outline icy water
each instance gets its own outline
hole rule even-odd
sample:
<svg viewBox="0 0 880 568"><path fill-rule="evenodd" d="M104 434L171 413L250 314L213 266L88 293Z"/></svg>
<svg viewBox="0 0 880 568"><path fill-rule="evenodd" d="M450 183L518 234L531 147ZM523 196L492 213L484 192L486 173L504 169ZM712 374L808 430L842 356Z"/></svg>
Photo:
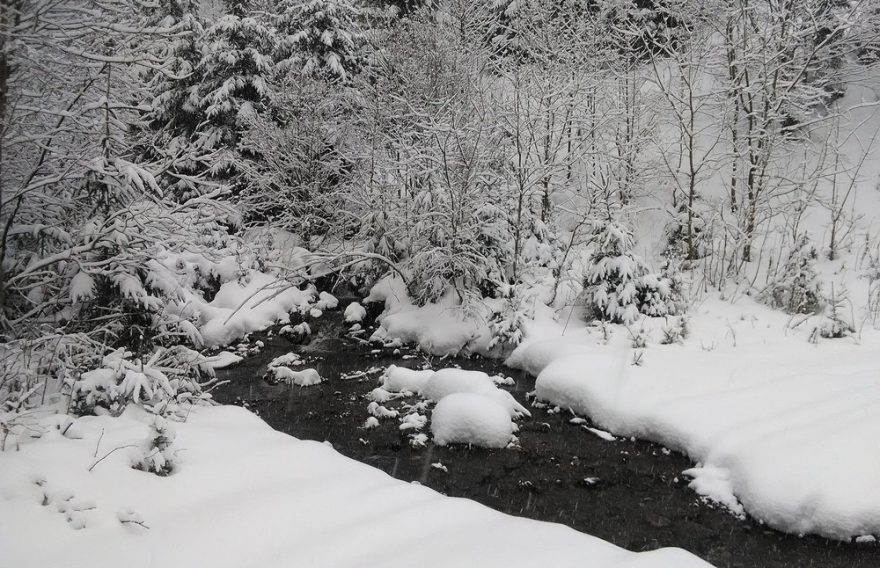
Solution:
<svg viewBox="0 0 880 568"><path fill-rule="evenodd" d="M231 382L214 392L218 402L247 406L276 429L306 440L329 441L340 453L380 469L401 480L419 482L449 496L469 498L500 511L529 518L562 523L635 552L671 546L687 549L718 567L755 567L880 568L880 545L839 543L814 537L801 538L769 530L752 521L742 521L701 501L680 473L692 465L686 457L641 440L606 441L572 423L569 413L531 407L532 418L520 421L520 449L488 450L460 446L411 448L396 419L384 420L377 429L363 430L368 398L382 369L391 364L419 369L426 363L433 368L456 366L515 377L512 393L526 407L525 394L533 388L534 379L503 367L500 362L478 358L431 358L410 349L380 350L348 337L339 310L309 322L314 334L300 345L281 337L260 337L266 347L234 367L218 371L218 376ZM297 352L327 380L320 385L304 388L269 384L262 378L269 360L292 351ZM401 401L394 401L386 406L396 408ZM440 462L447 470L431 466Z"/></svg>

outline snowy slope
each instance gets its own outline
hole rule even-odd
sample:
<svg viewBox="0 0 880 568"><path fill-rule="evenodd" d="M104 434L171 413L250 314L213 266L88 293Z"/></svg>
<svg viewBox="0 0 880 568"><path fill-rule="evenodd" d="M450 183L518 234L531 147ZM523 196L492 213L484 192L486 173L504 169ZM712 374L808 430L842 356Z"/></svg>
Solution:
<svg viewBox="0 0 880 568"><path fill-rule="evenodd" d="M129 468L131 447L114 452L88 472L90 465L114 448L142 441L147 435L146 416L129 410L121 418L91 417L78 419L64 437L53 428L40 439L23 445L20 452L0 452L0 565L19 567L182 567L209 566L213 568L275 567L456 566L505 567L564 566L674 568L709 566L678 548L635 554L560 525L510 517L467 500L444 497L430 489L396 480L377 470L344 457L322 443L300 441L275 431L251 413L233 406L196 409L185 424L176 424L177 471L167 478ZM50 416L41 423L50 424L56 419Z"/></svg>

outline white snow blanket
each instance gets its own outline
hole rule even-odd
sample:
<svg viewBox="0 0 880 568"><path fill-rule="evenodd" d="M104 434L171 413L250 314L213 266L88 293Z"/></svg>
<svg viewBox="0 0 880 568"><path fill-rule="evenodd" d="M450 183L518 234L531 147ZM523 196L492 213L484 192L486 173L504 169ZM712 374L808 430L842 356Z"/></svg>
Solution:
<svg viewBox="0 0 880 568"><path fill-rule="evenodd" d="M468 500L449 498L424 487L396 480L376 469L341 456L325 444L297 440L273 430L250 412L233 406L194 409L186 423L176 424L177 469L165 478L130 468L129 444L139 444L148 436L147 415L127 411L121 418L91 417L76 420L74 440L52 427L41 439L23 444L20 451L0 452L0 564L18 568L58 566L108 568L112 567L223 568L355 567L372 566L411 568L461 566L498 567L571 566L653 568L695 568L709 566L681 549L664 549L636 554L566 527L504 515ZM121 447L92 468L96 447L98 459ZM49 425L58 419L51 417L42 421Z"/></svg>
<svg viewBox="0 0 880 568"><path fill-rule="evenodd" d="M224 345L248 333L264 329L277 322L285 323L289 321L289 313L309 305L313 297L313 290L301 290L284 281L263 273L251 271L245 285L234 280L223 284L213 300L208 304L194 296L193 301L202 316L203 322L200 331L205 345L209 347Z"/></svg>
<svg viewBox="0 0 880 568"><path fill-rule="evenodd" d="M859 345L855 339L822 339L817 346L808 342L809 322L786 332L790 317L744 300L737 306L710 299L693 315L690 338L682 345L648 344L641 367L632 364L631 338L624 328L616 328L611 341L603 346L601 334L573 328L535 334L512 354L508 363L537 374L536 397L589 416L598 424L616 434L653 440L683 451L699 464L686 473L694 479L691 487L739 512L741 504L749 514L773 527L796 534L811 533L842 539L880 532L880 332L865 329Z"/></svg>

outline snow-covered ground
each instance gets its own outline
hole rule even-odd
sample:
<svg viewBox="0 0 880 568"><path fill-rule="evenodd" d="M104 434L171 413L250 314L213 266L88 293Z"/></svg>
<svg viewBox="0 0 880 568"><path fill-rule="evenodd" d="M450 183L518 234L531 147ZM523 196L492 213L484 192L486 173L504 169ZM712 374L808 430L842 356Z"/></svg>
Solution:
<svg viewBox="0 0 880 568"><path fill-rule="evenodd" d="M635 554L561 525L522 519L502 514L470 501L446 497L427 488L396 480L377 470L344 457L325 444L298 440L275 431L248 411L235 407L201 407L193 410L185 423L175 423L176 437L170 455L175 471L165 478L131 468L132 462L143 458L143 442L149 438L151 416L131 405L120 418L85 417L74 420L61 415L44 416L33 425L45 430L41 439L23 442L19 451L0 452L0 565L21 568L59 566L76 567L261 567L463 566L498 567L570 566L668 568L708 567L703 561L677 548Z"/></svg>
<svg viewBox="0 0 880 568"><path fill-rule="evenodd" d="M772 527L796 534L815 533L838 539L880 534L880 451L880 333L866 325L858 338L820 339L817 344L807 341L815 318L793 327L798 319L764 307L743 296L733 304L711 296L692 308L688 338L681 344L660 345L661 325L655 319L642 333L648 340L646 349L632 349L633 336L622 327L614 327L608 340L601 330L553 323L533 326L528 340L513 353L507 363L537 375L536 395L540 399L591 417L597 424L615 434L652 440L686 452L699 465L688 472L694 489L738 512L745 511Z"/></svg>

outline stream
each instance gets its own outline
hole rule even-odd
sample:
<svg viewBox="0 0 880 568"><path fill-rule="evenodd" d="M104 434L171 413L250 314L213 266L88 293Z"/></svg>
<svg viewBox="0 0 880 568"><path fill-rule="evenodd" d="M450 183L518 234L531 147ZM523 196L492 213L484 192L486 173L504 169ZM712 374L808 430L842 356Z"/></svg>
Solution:
<svg viewBox="0 0 880 568"><path fill-rule="evenodd" d="M273 333L253 334L250 339L263 341L262 349L235 366L217 371L218 378L230 381L213 392L219 403L246 406L274 428L302 439L330 442L341 454L370 465L404 481L416 481L449 496L468 498L505 513L564 524L636 552L663 547L682 547L718 567L760 567L875 568L880 566L880 548L875 544L842 543L815 537L798 537L767 529L751 519L742 521L725 510L705 502L689 488L681 472L693 466L687 457L646 441L625 439L609 442L570 422L571 413L531 407L525 396L534 387L534 378L502 366L501 361L472 357L433 358L411 348L381 349L350 338L341 311L353 298L340 298L340 308L308 322L313 334L299 344ZM491 450L461 446L411 448L396 419L383 420L376 429L362 429L367 414L367 394L375 387L381 371L390 364L418 369L426 364L435 369L454 366L514 377L516 386L508 388L533 414L519 422L520 449ZM294 350L326 379L320 385L303 388L269 383L263 379L269 360ZM390 409L413 399L386 403Z"/></svg>

